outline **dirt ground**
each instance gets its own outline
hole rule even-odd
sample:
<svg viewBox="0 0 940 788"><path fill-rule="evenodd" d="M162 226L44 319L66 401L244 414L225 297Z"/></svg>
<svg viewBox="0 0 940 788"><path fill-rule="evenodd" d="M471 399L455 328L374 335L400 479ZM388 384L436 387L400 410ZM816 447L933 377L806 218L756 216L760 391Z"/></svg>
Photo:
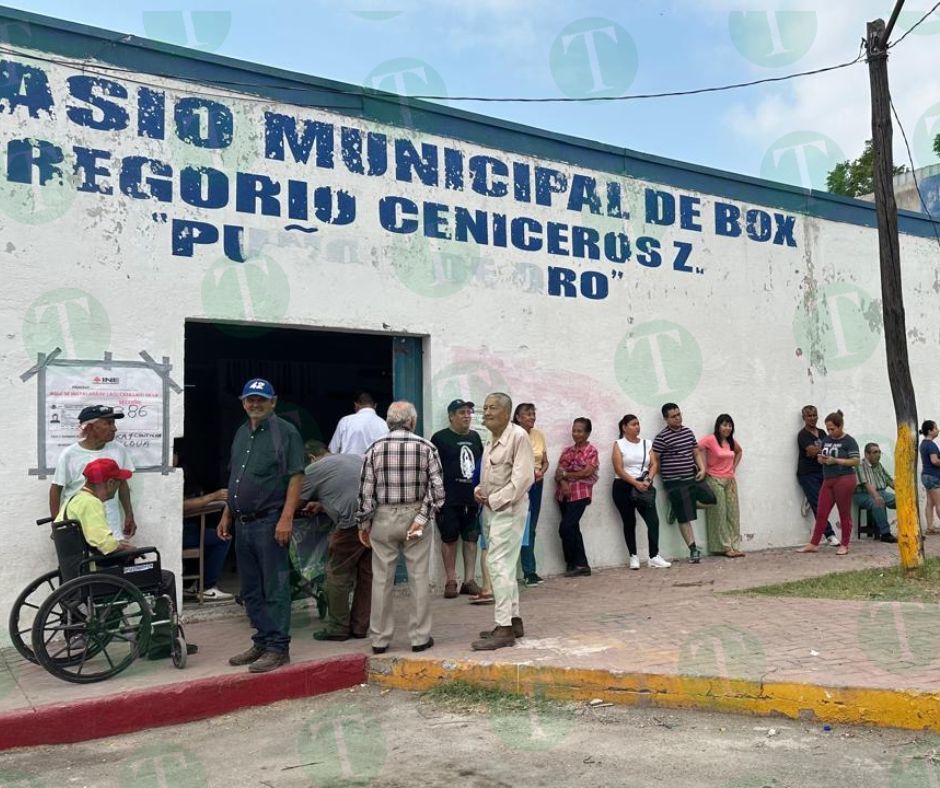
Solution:
<svg viewBox="0 0 940 788"><path fill-rule="evenodd" d="M940 738L896 730L849 728L824 729L823 724L689 712L540 703L500 696L475 697L470 693L432 697L365 686L307 700L285 702L173 728L164 728L74 745L19 750L0 754L0 786L7 788L56 788L67 786L158 788L336 786L483 788L502 786L651 786L747 788L766 786L882 786L911 788L940 786Z"/></svg>

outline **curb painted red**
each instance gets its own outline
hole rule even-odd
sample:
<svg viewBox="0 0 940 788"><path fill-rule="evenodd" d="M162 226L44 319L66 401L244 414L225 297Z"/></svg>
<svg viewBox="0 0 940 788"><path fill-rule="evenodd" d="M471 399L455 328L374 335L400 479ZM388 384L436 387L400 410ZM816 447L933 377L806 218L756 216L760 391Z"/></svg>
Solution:
<svg viewBox="0 0 940 788"><path fill-rule="evenodd" d="M365 683L367 675L367 658L359 653L329 659L303 662L262 675L243 673L223 675L67 703L41 706L32 709L0 714L0 751L17 747L77 742L150 728L185 723L226 713L242 708L269 704L282 700L313 696Z"/></svg>

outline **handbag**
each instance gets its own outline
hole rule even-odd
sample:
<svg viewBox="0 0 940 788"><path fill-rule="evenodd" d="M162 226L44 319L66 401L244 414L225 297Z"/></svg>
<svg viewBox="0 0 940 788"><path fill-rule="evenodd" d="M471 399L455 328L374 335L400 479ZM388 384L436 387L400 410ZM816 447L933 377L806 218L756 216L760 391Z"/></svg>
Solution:
<svg viewBox="0 0 940 788"><path fill-rule="evenodd" d="M631 498L634 503L643 506L655 505L656 491L655 487L651 484L649 488L644 491L631 486ZM643 459L641 463L641 470L646 466L647 446L647 441L643 440ZM648 470L643 470L637 481L645 481L648 476Z"/></svg>

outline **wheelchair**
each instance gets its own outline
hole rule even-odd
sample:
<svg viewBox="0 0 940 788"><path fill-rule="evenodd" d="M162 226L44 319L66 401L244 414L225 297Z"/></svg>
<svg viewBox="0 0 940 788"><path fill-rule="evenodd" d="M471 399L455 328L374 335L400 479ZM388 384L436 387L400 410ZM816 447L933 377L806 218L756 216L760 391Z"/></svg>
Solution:
<svg viewBox="0 0 940 788"><path fill-rule="evenodd" d="M38 526L50 523L59 567L35 579L21 592L11 608L8 630L14 647L27 660L42 667L57 678L79 684L98 682L120 674L140 656L152 656L167 647L174 667L184 669L187 659L187 645L174 600L162 591L160 555L154 546L114 552L105 556L85 543L79 520L54 521L52 517L36 520Z"/></svg>

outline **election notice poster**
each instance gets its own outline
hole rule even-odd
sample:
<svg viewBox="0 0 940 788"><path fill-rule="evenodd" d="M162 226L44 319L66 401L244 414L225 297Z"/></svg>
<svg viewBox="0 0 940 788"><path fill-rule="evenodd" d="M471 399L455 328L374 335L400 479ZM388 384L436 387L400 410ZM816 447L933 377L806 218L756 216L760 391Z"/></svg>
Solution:
<svg viewBox="0 0 940 788"><path fill-rule="evenodd" d="M79 414L84 407L98 404L110 406L125 415L116 422L118 429L115 439L127 447L137 469L160 467L162 463L163 425L163 379L151 368L113 366L109 368L92 364L85 366L57 366L52 364L46 367L45 432L46 467L53 470L63 449L78 440Z"/></svg>

